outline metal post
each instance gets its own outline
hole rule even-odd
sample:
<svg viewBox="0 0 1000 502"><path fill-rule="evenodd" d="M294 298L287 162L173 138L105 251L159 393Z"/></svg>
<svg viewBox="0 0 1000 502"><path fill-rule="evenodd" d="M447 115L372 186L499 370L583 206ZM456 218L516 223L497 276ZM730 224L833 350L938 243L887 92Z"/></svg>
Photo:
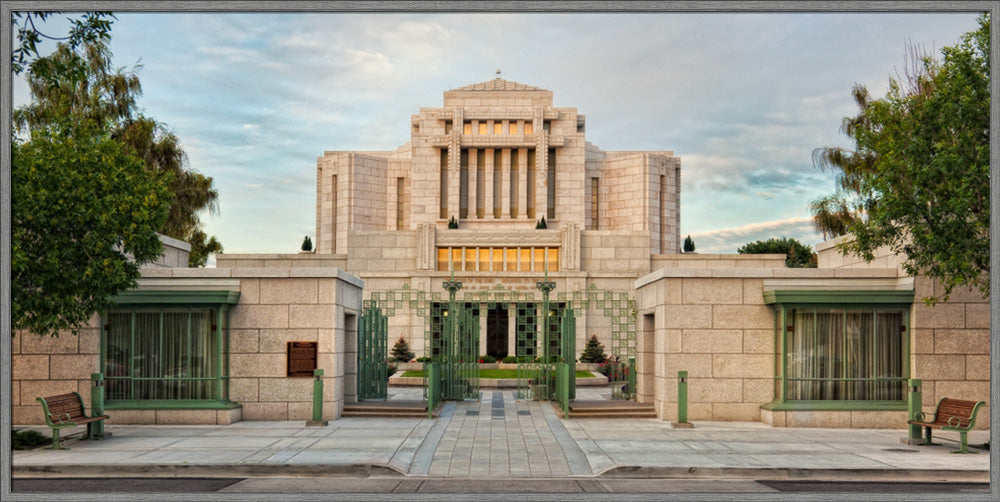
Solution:
<svg viewBox="0 0 1000 502"><path fill-rule="evenodd" d="M921 379L908 379L908 414L909 420L920 420L922 415L922 383ZM904 442L908 444L915 444L922 441L921 426L911 424L909 427L908 439Z"/></svg>
<svg viewBox="0 0 1000 502"><path fill-rule="evenodd" d="M635 399L637 390L636 373L636 367L635 358L629 358L628 366L626 370L627 384L628 385L626 397L629 399Z"/></svg>
<svg viewBox="0 0 1000 502"><path fill-rule="evenodd" d="M428 418L433 418L433 414L437 406L441 399L441 368L440 363L433 362L424 363L425 373L427 379L428 391Z"/></svg>
<svg viewBox="0 0 1000 502"><path fill-rule="evenodd" d="M693 424L688 422L687 413L687 381L688 371L678 371L678 396L677 400L678 414L678 421L671 424L675 428L693 428Z"/></svg>
<svg viewBox="0 0 1000 502"><path fill-rule="evenodd" d="M313 419L306 422L306 426L326 426L328 421L323 420L323 378L324 370L318 368L314 370L313 395Z"/></svg>
<svg viewBox="0 0 1000 502"><path fill-rule="evenodd" d="M103 409L105 393L104 381L104 377L103 373L92 373L91 377L93 384L91 391L91 416L100 416L105 414ZM111 433L105 433L103 427L103 421L97 421L87 424L87 439L105 439L111 436Z"/></svg>

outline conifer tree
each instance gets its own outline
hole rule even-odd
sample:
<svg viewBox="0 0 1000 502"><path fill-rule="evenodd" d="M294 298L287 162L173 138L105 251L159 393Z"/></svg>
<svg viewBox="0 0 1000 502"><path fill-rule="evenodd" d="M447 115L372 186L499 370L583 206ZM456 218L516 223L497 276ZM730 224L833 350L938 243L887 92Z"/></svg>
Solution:
<svg viewBox="0 0 1000 502"><path fill-rule="evenodd" d="M596 335L592 335L588 341L583 352L580 357L580 362L591 363L601 363L607 360L603 345L599 341Z"/></svg>
<svg viewBox="0 0 1000 502"><path fill-rule="evenodd" d="M390 358L390 362L408 362L412 360L415 354L411 351L404 337L402 335L394 345L391 351Z"/></svg>

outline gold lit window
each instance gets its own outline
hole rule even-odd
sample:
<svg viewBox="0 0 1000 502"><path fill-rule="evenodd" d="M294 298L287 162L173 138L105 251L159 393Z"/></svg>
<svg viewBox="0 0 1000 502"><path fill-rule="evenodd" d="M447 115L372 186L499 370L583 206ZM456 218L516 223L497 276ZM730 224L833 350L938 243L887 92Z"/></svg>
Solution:
<svg viewBox="0 0 1000 502"><path fill-rule="evenodd" d="M509 125L509 134L518 134L518 129L517 122L516 122L511 121Z"/></svg>
<svg viewBox="0 0 1000 502"><path fill-rule="evenodd" d="M526 135L533 134L533 126L532 122L525 122L524 127L524 134Z"/></svg>
<svg viewBox="0 0 1000 502"><path fill-rule="evenodd" d="M487 133L487 124L484 122L480 122L478 126L478 130L480 135L486 135Z"/></svg>
<svg viewBox="0 0 1000 502"><path fill-rule="evenodd" d="M466 122L464 123L463 134L466 135L471 135L472 133L472 126L471 122Z"/></svg>
<svg viewBox="0 0 1000 502"><path fill-rule="evenodd" d="M497 247L493 248L481 247L440 247L437 252L437 270L442 271L450 270L471 272L532 271L540 273L544 270L559 271L559 249L555 247L531 247L517 248Z"/></svg>
<svg viewBox="0 0 1000 502"><path fill-rule="evenodd" d="M498 121L499 122L494 122L493 134L498 135L502 134L502 123Z"/></svg>

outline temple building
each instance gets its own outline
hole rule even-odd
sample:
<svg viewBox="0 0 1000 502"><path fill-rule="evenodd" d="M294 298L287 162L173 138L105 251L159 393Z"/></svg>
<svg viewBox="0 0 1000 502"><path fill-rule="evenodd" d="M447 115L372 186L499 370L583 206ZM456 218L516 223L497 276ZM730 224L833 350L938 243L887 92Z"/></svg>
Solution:
<svg viewBox="0 0 1000 502"><path fill-rule="evenodd" d="M111 423L228 423L238 420L297 420L311 418L313 370L322 368L324 419L337 419L346 404L362 399L367 361L384 360L389 347L362 343L370 311L384 317L388 345L403 337L418 356L470 360L483 356L573 361L593 335L631 371L627 398L653 405L660 420L675 420L678 414L677 373L687 371L688 419L758 421L778 427L905 428L909 379L922 379L923 411L931 413L940 397L989 401L989 301L976 291L961 287L935 306L921 300L943 293L934 280L906 275L900 257L885 248L869 263L840 255L835 240L817 245L819 268L786 269L785 256L680 253L681 159L669 151L609 151L587 142L585 116L572 107L555 107L551 91L498 78L444 92L442 106L422 109L410 118L410 140L392 151L326 151L316 160L316 251L284 254L219 254L215 269L186 269L185 243L164 240L171 252L159 266L145 266L138 288L113 299L115 305L75 332L48 339L20 332L13 339L13 423L42 423L41 411L34 398L77 390L87 399L93 387L92 374L101 374ZM460 313L467 339L451 340L444 331ZM989 408L979 412L978 428L989 425Z"/></svg>

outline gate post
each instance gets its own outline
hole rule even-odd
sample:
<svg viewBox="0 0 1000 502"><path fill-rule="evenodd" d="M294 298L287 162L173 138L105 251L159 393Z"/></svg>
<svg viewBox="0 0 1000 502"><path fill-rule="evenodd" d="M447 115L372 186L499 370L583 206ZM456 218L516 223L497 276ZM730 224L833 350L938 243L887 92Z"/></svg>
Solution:
<svg viewBox="0 0 1000 502"><path fill-rule="evenodd" d="M428 418L433 418L433 414L441 400L441 368L440 363L434 362L424 362L424 369L427 382Z"/></svg>
<svg viewBox="0 0 1000 502"><path fill-rule="evenodd" d="M556 381L557 387L556 392L560 407L563 412L565 418L569 418L569 409L570 387L571 378L574 376L570 371L571 365L567 363L557 363L557 377Z"/></svg>

